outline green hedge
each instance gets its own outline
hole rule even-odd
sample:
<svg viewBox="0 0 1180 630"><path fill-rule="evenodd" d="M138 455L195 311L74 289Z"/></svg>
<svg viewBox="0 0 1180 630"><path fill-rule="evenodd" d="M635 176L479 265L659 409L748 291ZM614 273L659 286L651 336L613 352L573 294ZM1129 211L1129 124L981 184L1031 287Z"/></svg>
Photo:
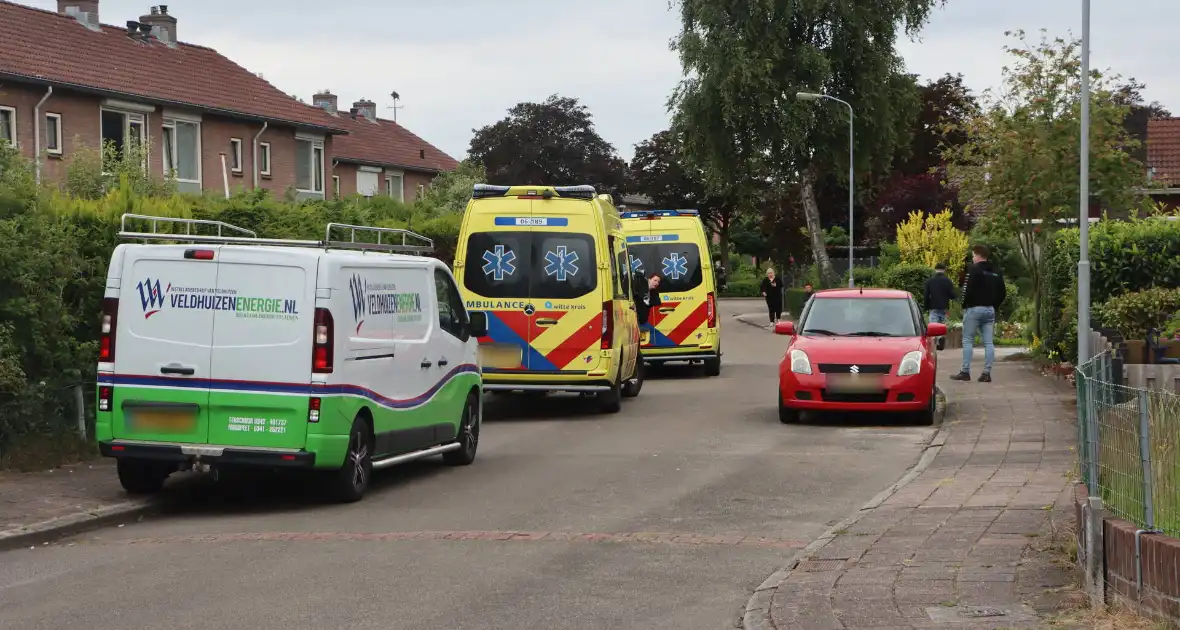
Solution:
<svg viewBox="0 0 1180 630"><path fill-rule="evenodd" d="M889 288L907 291L911 293L920 303L923 298L925 283L934 273L933 268L918 263L900 263L884 270L880 275L879 279L882 286Z"/></svg>
<svg viewBox="0 0 1180 630"><path fill-rule="evenodd" d="M856 287L875 287L880 286L880 279L883 272L882 268L866 267L853 267L853 274ZM842 286L847 286L849 273L846 270L842 275Z"/></svg>
<svg viewBox="0 0 1180 630"><path fill-rule="evenodd" d="M1157 217L1123 221L1102 220L1090 226L1091 303L1097 305L1123 294L1156 287L1173 288L1180 287L1180 222ZM1044 271L1041 317L1044 347L1067 360L1076 360L1077 264L1079 253L1079 231L1075 228L1060 230L1050 241L1042 256ZM1095 320L1095 325L1108 323Z"/></svg>
<svg viewBox="0 0 1180 630"><path fill-rule="evenodd" d="M796 319L800 316L806 301L806 292L801 288L789 288L785 290L784 299L784 309L791 317Z"/></svg>
<svg viewBox="0 0 1180 630"><path fill-rule="evenodd" d="M753 297L760 297L760 279L756 278L740 278L728 280L726 290L721 293L722 297L740 297L744 298Z"/></svg>
<svg viewBox="0 0 1180 630"><path fill-rule="evenodd" d="M1180 289L1157 287L1142 291L1126 293L1116 296L1097 306L1095 313L1105 324L1119 330L1126 339L1145 339L1150 328L1164 329L1169 321L1180 311Z"/></svg>

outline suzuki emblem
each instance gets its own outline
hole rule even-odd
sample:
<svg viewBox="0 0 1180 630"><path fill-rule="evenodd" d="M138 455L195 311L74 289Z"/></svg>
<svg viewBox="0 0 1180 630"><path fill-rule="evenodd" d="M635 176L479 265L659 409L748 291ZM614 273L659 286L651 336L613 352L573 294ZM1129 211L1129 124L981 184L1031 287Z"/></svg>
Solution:
<svg viewBox="0 0 1180 630"><path fill-rule="evenodd" d="M859 372L859 367L856 365L852 365L850 368L850 372L854 374L858 374Z"/></svg>

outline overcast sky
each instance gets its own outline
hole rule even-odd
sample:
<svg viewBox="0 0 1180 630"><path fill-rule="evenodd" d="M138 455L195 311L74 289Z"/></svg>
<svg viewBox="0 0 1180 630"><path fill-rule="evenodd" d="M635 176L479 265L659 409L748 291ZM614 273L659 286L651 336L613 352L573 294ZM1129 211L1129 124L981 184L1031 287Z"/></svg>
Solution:
<svg viewBox="0 0 1180 630"><path fill-rule="evenodd" d="M458 159L466 154L473 129L498 121L513 104L557 94L579 98L592 111L599 133L629 159L636 143L667 127L666 100L680 77L679 61L668 45L678 29L678 15L668 9L668 0L355 0L328 2L279 0L171 0L168 11L177 18L180 40L212 47L286 91L309 101L316 90L329 89L339 96L342 108L362 97L377 101L383 117L392 117L390 92L396 90L403 98L398 121ZM900 47L909 69L925 78L960 72L976 92L997 84L1004 59L1005 30L1022 28L1034 35L1043 27L1053 35L1081 34L1080 0L949 0L948 6L937 11L917 42L904 41ZM1145 96L1180 114L1180 39L1175 36L1180 10L1176 0L1096 0L1092 16L1092 65L1136 77L1147 85ZM119 25L148 11L150 0L101 0L102 22ZM17 0L54 11L57 0Z"/></svg>

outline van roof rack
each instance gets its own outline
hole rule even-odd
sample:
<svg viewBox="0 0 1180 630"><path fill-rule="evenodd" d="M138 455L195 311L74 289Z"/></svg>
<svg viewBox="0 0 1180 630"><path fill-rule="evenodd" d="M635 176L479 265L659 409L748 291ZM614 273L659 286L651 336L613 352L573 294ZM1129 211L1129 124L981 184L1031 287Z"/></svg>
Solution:
<svg viewBox="0 0 1180 630"><path fill-rule="evenodd" d="M130 240L157 241L172 241L200 243L300 247L388 252L424 255L434 251L433 240L410 230L335 223L327 223L324 240L272 239L258 237L254 231L220 221L143 215L127 213L122 215L119 237ZM127 228L128 220L146 221L150 224L149 231L134 231ZM357 241L358 233L374 235L377 242ZM382 242L387 237L400 238L400 243ZM183 231L167 231L174 226L183 226ZM347 232L347 237L334 238L334 234Z"/></svg>

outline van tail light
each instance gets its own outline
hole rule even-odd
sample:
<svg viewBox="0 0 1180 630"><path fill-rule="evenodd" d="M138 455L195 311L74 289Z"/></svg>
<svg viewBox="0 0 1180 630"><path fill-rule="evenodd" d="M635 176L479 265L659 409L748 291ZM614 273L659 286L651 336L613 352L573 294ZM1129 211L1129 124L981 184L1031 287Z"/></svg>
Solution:
<svg viewBox="0 0 1180 630"><path fill-rule="evenodd" d="M113 390L113 386L105 385L101 385L98 390L99 395L98 400L98 412L109 412L112 410Z"/></svg>
<svg viewBox="0 0 1180 630"><path fill-rule="evenodd" d="M321 398L317 397L309 397L308 415L307 419L308 423L318 423L320 418Z"/></svg>
<svg viewBox="0 0 1180 630"><path fill-rule="evenodd" d="M100 337L99 362L113 362L115 358L117 323L119 304L119 298L103 298Z"/></svg>
<svg viewBox="0 0 1180 630"><path fill-rule="evenodd" d="M313 373L326 374L333 372L334 358L334 323L330 311L326 308L316 308L314 320L312 369Z"/></svg>
<svg viewBox="0 0 1180 630"><path fill-rule="evenodd" d="M717 324L717 318L716 301L714 292L709 292L707 295L707 322L708 328L715 328Z"/></svg>
<svg viewBox="0 0 1180 630"><path fill-rule="evenodd" d="M607 300L603 305L601 339L601 349L612 349L614 321L613 303Z"/></svg>

